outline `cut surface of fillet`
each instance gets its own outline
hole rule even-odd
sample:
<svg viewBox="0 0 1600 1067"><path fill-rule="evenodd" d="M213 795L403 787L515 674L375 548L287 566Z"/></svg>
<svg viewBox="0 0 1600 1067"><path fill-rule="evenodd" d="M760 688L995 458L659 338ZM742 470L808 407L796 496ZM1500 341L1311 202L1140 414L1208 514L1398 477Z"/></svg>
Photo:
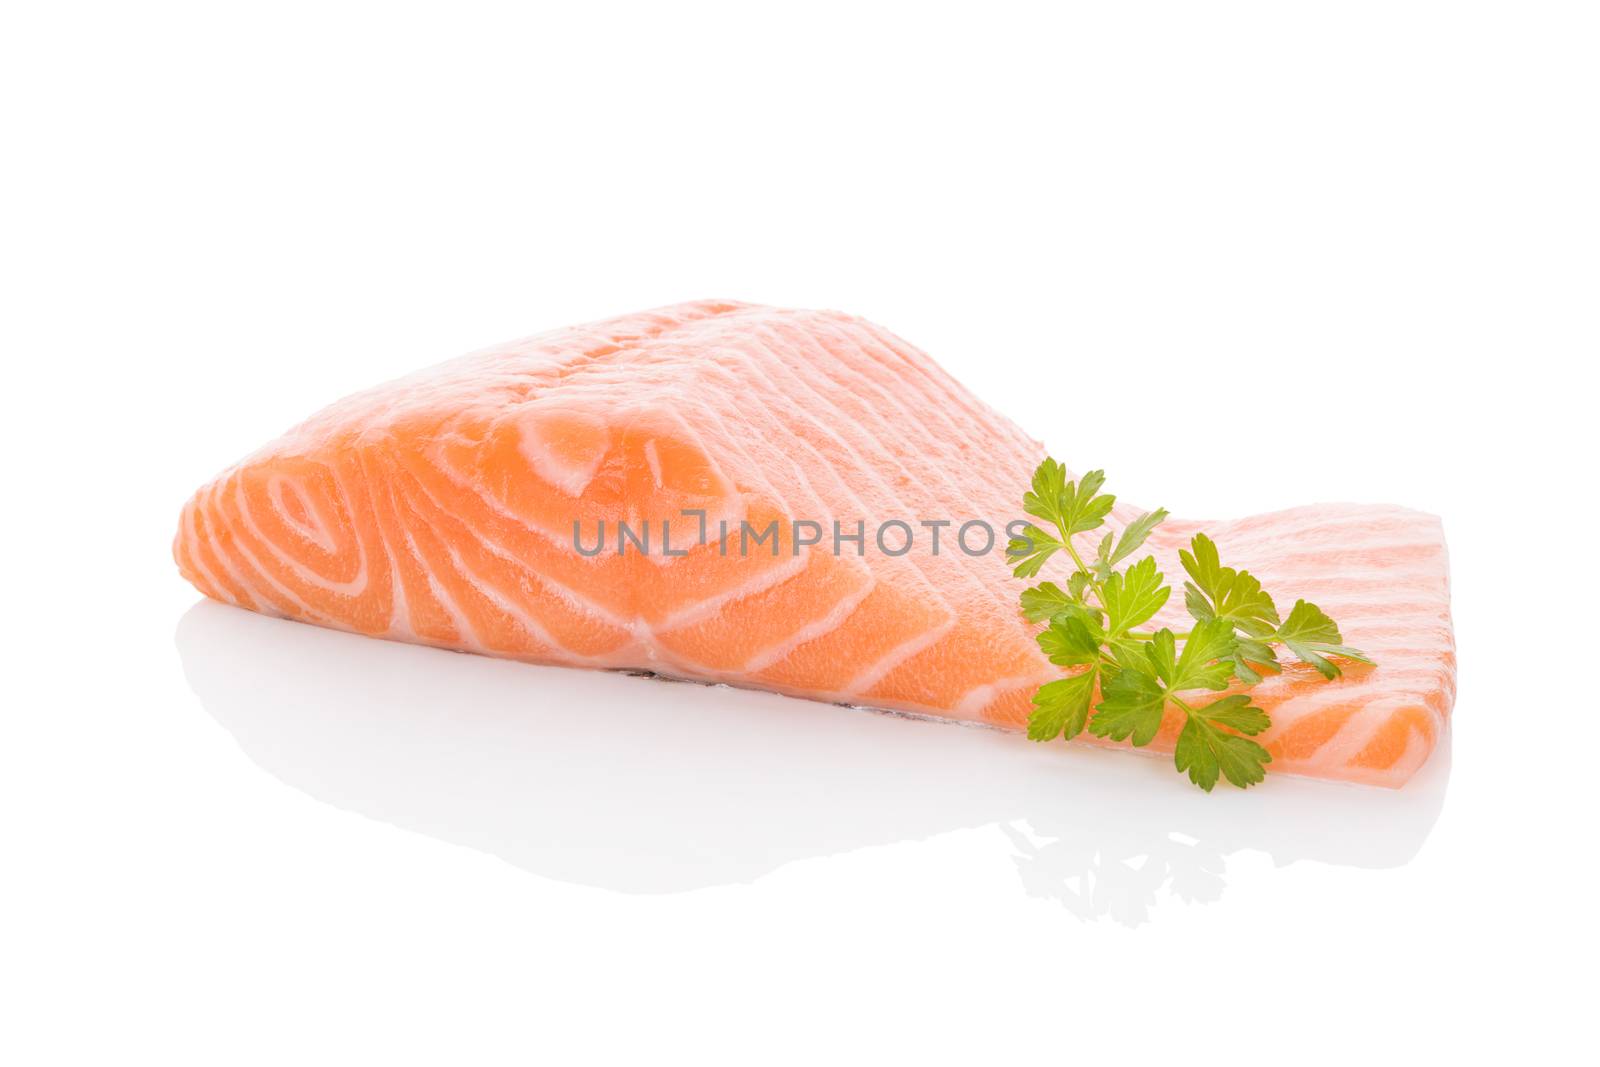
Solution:
<svg viewBox="0 0 1600 1067"><path fill-rule="evenodd" d="M1002 548L1043 447L974 397L919 351L873 324L843 314L703 301L555 331L465 356L339 401L204 485L183 508L173 551L182 574L206 596L256 611L381 637L559 665L626 669L775 690L792 696L1024 728L1034 688L1060 674L1039 653ZM1445 544L1435 517L1391 506L1323 505L1203 525L1231 565L1250 569L1278 596L1315 600L1376 663L1331 682L1296 664L1251 691L1274 723L1260 739L1273 755L1272 770L1398 787L1424 763L1449 721L1455 676ZM1146 542L1169 581L1181 576L1176 553L1203 524L1168 520ZM1170 752L1180 723L1169 721L1151 748ZM1181 597L1156 622L1181 624ZM1139 513L1119 504L1114 523Z"/></svg>

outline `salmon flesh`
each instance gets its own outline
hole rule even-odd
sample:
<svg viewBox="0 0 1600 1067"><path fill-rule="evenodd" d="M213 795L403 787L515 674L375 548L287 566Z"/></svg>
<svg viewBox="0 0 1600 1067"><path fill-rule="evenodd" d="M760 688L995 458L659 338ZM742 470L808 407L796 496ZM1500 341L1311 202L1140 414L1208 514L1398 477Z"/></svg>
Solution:
<svg viewBox="0 0 1600 1067"><path fill-rule="evenodd" d="M1003 546L1044 447L974 397L921 352L875 325L844 314L703 301L546 333L465 356L339 401L215 478L184 506L173 551L182 575L205 595L246 609L385 638L550 664L632 670L1017 729L1025 727L1034 689L1062 673L1044 659L1024 618ZM1279 598L1314 600L1377 665L1351 664L1335 682L1295 663L1251 691L1274 725L1261 736L1275 771L1399 787L1425 763L1449 720L1455 675L1445 542L1436 517L1394 506L1320 505L1203 525L1228 564L1250 570ZM1167 519L1145 544L1171 582L1182 582L1177 553L1203 524ZM1185 629L1181 597L1173 597L1155 622ZM1181 724L1174 713L1150 748L1170 752ZM1118 504L1114 527L1141 512Z"/></svg>

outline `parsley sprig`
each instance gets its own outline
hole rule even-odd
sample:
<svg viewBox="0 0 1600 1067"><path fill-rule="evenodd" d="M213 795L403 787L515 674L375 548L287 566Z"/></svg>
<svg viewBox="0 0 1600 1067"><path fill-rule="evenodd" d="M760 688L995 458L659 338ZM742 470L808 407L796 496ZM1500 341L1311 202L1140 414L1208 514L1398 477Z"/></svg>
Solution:
<svg viewBox="0 0 1600 1067"><path fill-rule="evenodd" d="M1027 736L1040 742L1084 733L1143 746L1154 740L1170 707L1185 718L1173 755L1177 769L1208 793L1222 777L1241 789L1262 781L1271 754L1252 738L1270 727L1270 717L1243 691L1214 696L1231 688L1249 689L1280 668L1277 645L1332 680L1342 673L1334 658L1371 663L1365 653L1344 644L1336 623L1314 604L1300 599L1284 618L1254 575L1221 564L1216 544L1201 532L1179 556L1186 575L1184 603L1195 624L1186 632L1141 630L1166 604L1172 592L1152 555L1123 567L1169 513L1159 508L1102 537L1093 556L1086 559L1072 538L1104 526L1116 497L1102 493L1104 471L1093 471L1073 483L1062 465L1048 457L1038 467L1023 502L1025 513L1049 525L1028 524L1006 547L1016 577L1033 578L1052 557L1064 552L1073 565L1064 586L1045 580L1021 592L1021 611L1030 622L1046 624L1036 639L1049 661L1071 672L1041 686L1034 695Z"/></svg>

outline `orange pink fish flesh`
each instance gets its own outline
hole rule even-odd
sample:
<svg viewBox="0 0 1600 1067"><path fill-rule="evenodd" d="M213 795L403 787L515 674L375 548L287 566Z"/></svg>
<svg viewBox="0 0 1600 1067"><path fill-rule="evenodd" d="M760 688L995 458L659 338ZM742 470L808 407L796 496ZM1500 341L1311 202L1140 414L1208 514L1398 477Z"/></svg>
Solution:
<svg viewBox="0 0 1600 1067"><path fill-rule="evenodd" d="M1025 726L1034 688L1062 673L1043 658L1017 606L1020 589L1000 550L1044 448L968 392L921 352L875 325L843 314L705 301L555 331L469 355L339 401L203 486L183 509L173 551L182 574L205 595L247 609L380 637L552 664L629 669L1019 729ZM1320 505L1207 524L1168 519L1146 544L1177 591L1156 621L1184 627L1178 550L1202 527L1219 545L1225 563L1251 570L1286 608L1298 596L1319 603L1377 666L1352 665L1334 682L1297 663L1252 690L1274 723L1259 739L1273 755L1272 771L1399 787L1424 764L1449 720L1456 677L1445 544L1437 518L1394 506ZM994 550L971 556L954 542L958 526L977 518L996 529ZM913 550L896 557L874 542L879 525L898 519L912 527ZM651 535L650 552L616 548L618 522ZM740 549L741 522L760 534L777 519L777 539ZM798 545L794 519L818 524L821 544ZM1173 713L1151 748L1170 752L1180 724ZM936 555L921 520L950 520ZM905 533L885 526L885 547L898 550ZM982 527L970 528L967 547L983 548ZM592 551L602 520L609 535L603 551ZM1118 504L1113 525L1141 512Z"/></svg>

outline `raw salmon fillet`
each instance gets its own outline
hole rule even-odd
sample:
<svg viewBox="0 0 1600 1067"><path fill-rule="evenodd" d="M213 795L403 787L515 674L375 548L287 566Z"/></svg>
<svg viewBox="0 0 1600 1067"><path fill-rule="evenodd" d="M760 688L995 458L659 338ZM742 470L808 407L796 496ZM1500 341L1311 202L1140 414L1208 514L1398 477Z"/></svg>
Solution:
<svg viewBox="0 0 1600 1067"><path fill-rule="evenodd" d="M1060 674L1038 651L1002 547L1044 448L972 396L922 353L875 325L844 314L700 301L556 331L471 354L341 400L217 477L184 507L173 551L182 574L205 595L243 608L381 637L552 664L629 669L1012 728L1025 727L1033 689ZM1334 683L1296 663L1253 690L1274 724L1262 737L1277 771L1399 787L1424 763L1446 725L1454 696L1454 659L1445 544L1435 517L1391 506L1323 505L1223 522L1166 521L1146 544L1172 583L1183 580L1176 553L1203 524L1230 565L1251 569L1281 601L1304 597L1321 605L1378 666L1353 665ZM758 536L776 519L778 532L767 543L740 541L741 522ZM1170 752L1180 723L1171 720L1151 748ZM985 554L982 527L958 528L973 519L988 522L997 536ZM1181 594L1157 621L1182 622ZM1119 504L1114 525L1140 513Z"/></svg>

